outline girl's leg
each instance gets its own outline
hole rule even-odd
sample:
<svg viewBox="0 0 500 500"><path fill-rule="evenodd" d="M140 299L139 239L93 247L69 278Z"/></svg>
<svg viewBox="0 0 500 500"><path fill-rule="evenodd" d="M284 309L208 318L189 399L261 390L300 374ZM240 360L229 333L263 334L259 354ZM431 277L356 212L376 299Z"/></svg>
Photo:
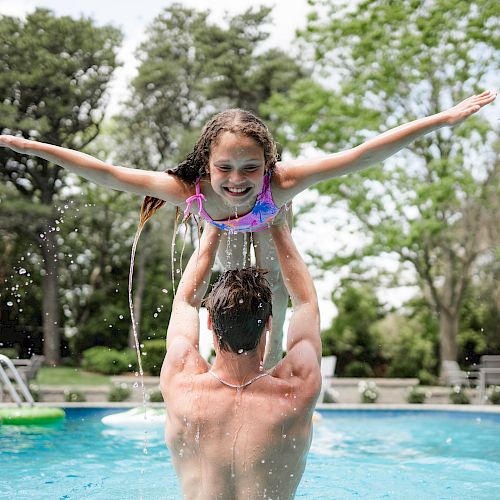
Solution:
<svg viewBox="0 0 500 500"><path fill-rule="evenodd" d="M267 269L269 272L268 276L272 289L273 298L272 307L272 325L271 330L266 347L264 361L264 366L267 370L277 364L282 358L283 350L282 346L283 338L283 328L289 296L282 277L273 241L269 231L264 231L253 234L254 247L257 267ZM286 215L290 229L292 225L292 212L290 207Z"/></svg>

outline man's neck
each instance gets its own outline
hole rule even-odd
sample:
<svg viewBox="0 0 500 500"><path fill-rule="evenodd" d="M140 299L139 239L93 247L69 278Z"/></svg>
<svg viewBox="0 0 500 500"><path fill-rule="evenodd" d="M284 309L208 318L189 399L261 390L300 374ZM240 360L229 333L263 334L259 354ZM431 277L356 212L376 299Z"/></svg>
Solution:
<svg viewBox="0 0 500 500"><path fill-rule="evenodd" d="M263 368L262 357L258 351L248 352L239 354L223 351L218 352L211 370L227 382L239 385L243 384L257 375L263 372Z"/></svg>

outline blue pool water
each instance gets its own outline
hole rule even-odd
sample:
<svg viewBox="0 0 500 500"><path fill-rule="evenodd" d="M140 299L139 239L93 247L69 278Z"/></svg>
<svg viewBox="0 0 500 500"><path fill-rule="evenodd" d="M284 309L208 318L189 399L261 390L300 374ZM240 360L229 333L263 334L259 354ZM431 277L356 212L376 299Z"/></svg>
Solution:
<svg viewBox="0 0 500 500"><path fill-rule="evenodd" d="M304 476L297 492L297 497L310 500L363 498L374 499L500 499L500 414L400 411L321 411L322 419L315 427L313 442ZM153 500L182 498L160 428L147 434L147 454L144 453L144 431L114 430L103 425L100 420L103 416L121 410L85 409L69 409L65 423L47 427L0 426L0 499L136 499Z"/></svg>

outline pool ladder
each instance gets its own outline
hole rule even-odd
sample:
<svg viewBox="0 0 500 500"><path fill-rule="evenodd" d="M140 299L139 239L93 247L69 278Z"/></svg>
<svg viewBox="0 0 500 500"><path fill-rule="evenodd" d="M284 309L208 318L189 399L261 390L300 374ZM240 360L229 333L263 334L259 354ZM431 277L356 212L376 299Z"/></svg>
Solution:
<svg viewBox="0 0 500 500"><path fill-rule="evenodd" d="M25 404L34 405L34 400L27 386L23 380L15 366L7 356L0 354L0 382L5 385L13 400L18 406ZM3 396L3 387L0 392L0 396ZM14 380L16 384L11 381Z"/></svg>

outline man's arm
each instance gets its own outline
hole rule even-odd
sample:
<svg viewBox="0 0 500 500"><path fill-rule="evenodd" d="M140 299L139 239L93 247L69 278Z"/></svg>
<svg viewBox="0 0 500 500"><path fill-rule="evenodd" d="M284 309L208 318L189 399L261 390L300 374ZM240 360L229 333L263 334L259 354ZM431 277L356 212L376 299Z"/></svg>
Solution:
<svg viewBox="0 0 500 500"><path fill-rule="evenodd" d="M299 351L305 361L313 355L317 360L319 366L321 359L321 347L319 313L317 297L314 285L310 275L292 239L288 225L273 225L270 230L277 253L285 285L290 295L293 307L293 314L290 321L287 336L287 346L288 356L295 351Z"/></svg>
<svg viewBox="0 0 500 500"><path fill-rule="evenodd" d="M199 339L199 307L206 292L220 239L220 229L206 223L200 242L199 249L194 252L187 265L173 301L172 311L167 334L167 351L176 339L181 338L198 349Z"/></svg>

